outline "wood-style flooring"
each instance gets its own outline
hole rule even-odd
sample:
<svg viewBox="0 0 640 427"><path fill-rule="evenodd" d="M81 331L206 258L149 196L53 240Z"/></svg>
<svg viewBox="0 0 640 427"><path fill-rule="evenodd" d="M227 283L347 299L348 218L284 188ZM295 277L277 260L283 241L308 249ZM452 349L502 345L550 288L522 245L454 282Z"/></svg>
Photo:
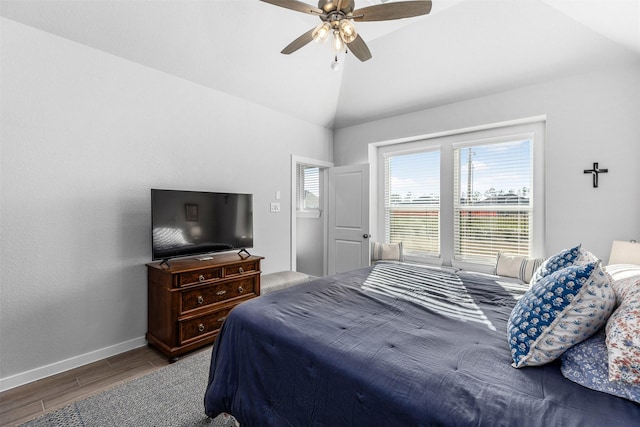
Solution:
<svg viewBox="0 0 640 427"><path fill-rule="evenodd" d="M105 390L109 388L165 366L169 363L166 357L157 352L149 346L146 346L120 354L65 372L15 388L0 393L0 426L12 426L23 423L44 414Z"/></svg>

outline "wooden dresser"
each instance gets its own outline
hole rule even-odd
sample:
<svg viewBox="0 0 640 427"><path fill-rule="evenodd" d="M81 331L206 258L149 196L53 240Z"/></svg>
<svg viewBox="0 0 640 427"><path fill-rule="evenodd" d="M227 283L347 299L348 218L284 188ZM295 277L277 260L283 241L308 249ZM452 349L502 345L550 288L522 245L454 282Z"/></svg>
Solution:
<svg viewBox="0 0 640 427"><path fill-rule="evenodd" d="M214 256L209 260L199 260L194 258L170 260L170 267L159 262L147 264L148 280L148 330L146 334L147 341L172 360L183 354L213 342L223 322L231 309L240 303L260 295L260 263L263 257L255 256L242 257L236 253Z"/></svg>

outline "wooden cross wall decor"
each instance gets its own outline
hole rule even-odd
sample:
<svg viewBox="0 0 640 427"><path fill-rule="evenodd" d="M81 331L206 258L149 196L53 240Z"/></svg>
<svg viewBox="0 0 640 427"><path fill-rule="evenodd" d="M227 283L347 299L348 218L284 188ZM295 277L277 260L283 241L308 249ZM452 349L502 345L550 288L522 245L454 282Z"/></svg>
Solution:
<svg viewBox="0 0 640 427"><path fill-rule="evenodd" d="M598 187L598 174L601 173L607 173L609 169L599 169L598 165L598 161L593 163L593 168L588 170L584 170L584 173L591 173L593 178L593 187L596 188Z"/></svg>

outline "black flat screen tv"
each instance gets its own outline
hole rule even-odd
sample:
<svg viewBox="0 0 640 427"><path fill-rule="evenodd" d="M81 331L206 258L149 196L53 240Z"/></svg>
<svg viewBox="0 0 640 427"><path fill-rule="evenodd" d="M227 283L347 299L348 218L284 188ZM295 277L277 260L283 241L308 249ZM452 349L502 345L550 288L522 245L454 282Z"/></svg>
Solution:
<svg viewBox="0 0 640 427"><path fill-rule="evenodd" d="M241 250L253 247L253 194L247 194L169 190L151 189L152 237L152 260L166 260L177 257L194 256L224 251Z"/></svg>

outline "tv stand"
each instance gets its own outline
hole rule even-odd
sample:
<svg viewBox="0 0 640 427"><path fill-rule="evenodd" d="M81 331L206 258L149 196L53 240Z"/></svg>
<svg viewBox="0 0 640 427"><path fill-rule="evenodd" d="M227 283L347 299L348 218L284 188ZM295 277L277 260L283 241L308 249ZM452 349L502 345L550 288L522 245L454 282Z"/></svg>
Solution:
<svg viewBox="0 0 640 427"><path fill-rule="evenodd" d="M251 255L247 250L246 248L242 248L237 254L241 257L246 258L246 257L250 257ZM247 255L242 255L243 253Z"/></svg>
<svg viewBox="0 0 640 427"><path fill-rule="evenodd" d="M210 260L202 261L195 258L183 259L173 259L169 268L163 266L164 261L147 264L148 282L148 330L145 336L148 342L173 361L179 356L213 342L229 312L237 305L260 295L261 261L263 257L232 253L214 257Z"/></svg>

